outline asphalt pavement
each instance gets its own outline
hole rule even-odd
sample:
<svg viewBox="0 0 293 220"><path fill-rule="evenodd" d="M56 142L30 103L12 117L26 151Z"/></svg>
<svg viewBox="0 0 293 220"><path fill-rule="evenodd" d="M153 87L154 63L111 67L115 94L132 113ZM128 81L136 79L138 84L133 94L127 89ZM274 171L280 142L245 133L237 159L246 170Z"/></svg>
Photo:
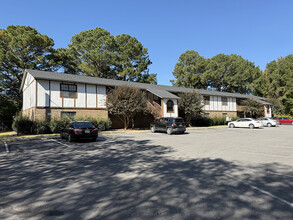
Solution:
<svg viewBox="0 0 293 220"><path fill-rule="evenodd" d="M189 130L183 135L169 135L162 133L154 133L147 132L131 134L102 135L94 142L85 142L69 143L59 138L48 138L36 140L24 140L8 143L10 153L6 152L4 143L0 143L0 219L266 219L293 219L293 126L282 126L274 128L254 129L236 129L220 128Z"/></svg>

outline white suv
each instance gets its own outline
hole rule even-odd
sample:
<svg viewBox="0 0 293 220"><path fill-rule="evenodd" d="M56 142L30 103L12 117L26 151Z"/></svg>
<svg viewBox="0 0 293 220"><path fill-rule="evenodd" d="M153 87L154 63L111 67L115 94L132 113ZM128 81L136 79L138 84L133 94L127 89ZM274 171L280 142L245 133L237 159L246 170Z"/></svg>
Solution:
<svg viewBox="0 0 293 220"><path fill-rule="evenodd" d="M264 125L263 126L271 127L275 127L277 124L278 123L274 120L269 118L259 118L256 120L262 121L260 122Z"/></svg>

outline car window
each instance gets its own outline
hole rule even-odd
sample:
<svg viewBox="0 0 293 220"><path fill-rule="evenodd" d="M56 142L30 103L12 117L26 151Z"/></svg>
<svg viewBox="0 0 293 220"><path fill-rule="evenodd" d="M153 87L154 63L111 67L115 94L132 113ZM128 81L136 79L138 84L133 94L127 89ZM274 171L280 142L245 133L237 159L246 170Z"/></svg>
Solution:
<svg viewBox="0 0 293 220"><path fill-rule="evenodd" d="M91 123L87 122L74 122L73 124L74 128L93 128L94 127Z"/></svg>
<svg viewBox="0 0 293 220"><path fill-rule="evenodd" d="M176 120L175 118L175 123L183 123L185 121L181 118L177 118Z"/></svg>
<svg viewBox="0 0 293 220"><path fill-rule="evenodd" d="M169 119L168 121L168 118L165 118L164 121L166 123L168 123Z"/></svg>
<svg viewBox="0 0 293 220"><path fill-rule="evenodd" d="M237 122L242 122L244 120L242 119L238 119Z"/></svg>

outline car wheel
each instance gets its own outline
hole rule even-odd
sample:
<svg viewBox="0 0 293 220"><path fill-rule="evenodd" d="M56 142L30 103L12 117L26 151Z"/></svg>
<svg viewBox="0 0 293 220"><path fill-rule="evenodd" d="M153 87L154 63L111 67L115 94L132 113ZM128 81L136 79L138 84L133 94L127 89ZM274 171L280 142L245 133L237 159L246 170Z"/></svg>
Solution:
<svg viewBox="0 0 293 220"><path fill-rule="evenodd" d="M151 132L154 133L156 132L155 126L152 126L151 128Z"/></svg>
<svg viewBox="0 0 293 220"><path fill-rule="evenodd" d="M170 135L172 134L172 129L171 128L167 128L167 134Z"/></svg>
<svg viewBox="0 0 293 220"><path fill-rule="evenodd" d="M69 133L68 136L68 142L72 142L72 137Z"/></svg>
<svg viewBox="0 0 293 220"><path fill-rule="evenodd" d="M64 139L63 132L61 132L60 135L61 139Z"/></svg>
<svg viewBox="0 0 293 220"><path fill-rule="evenodd" d="M235 126L232 122L229 126L229 128L235 128Z"/></svg>
<svg viewBox="0 0 293 220"><path fill-rule="evenodd" d="M272 127L272 124L271 123L267 123L268 128L269 127Z"/></svg>
<svg viewBox="0 0 293 220"><path fill-rule="evenodd" d="M253 129L255 126L252 124L250 124L249 127L251 129Z"/></svg>

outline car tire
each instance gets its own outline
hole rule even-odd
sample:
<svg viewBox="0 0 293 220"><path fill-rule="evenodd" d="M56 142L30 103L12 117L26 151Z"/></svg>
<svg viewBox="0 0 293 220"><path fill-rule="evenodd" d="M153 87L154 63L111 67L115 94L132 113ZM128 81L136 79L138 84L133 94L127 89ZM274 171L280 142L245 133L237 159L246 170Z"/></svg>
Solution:
<svg viewBox="0 0 293 220"><path fill-rule="evenodd" d="M63 139L64 139L63 132L60 133L60 138Z"/></svg>
<svg viewBox="0 0 293 220"><path fill-rule="evenodd" d="M155 126L151 126L151 132L154 133L156 132L156 130Z"/></svg>
<svg viewBox="0 0 293 220"><path fill-rule="evenodd" d="M232 122L229 126L229 128L235 128L235 126Z"/></svg>
<svg viewBox="0 0 293 220"><path fill-rule="evenodd" d="M267 123L268 128L269 127L272 127L272 124L271 123Z"/></svg>
<svg viewBox="0 0 293 220"><path fill-rule="evenodd" d="M170 135L172 134L172 128L167 128L167 134Z"/></svg>
<svg viewBox="0 0 293 220"><path fill-rule="evenodd" d="M249 128L252 129L254 129L255 126L253 124L249 124Z"/></svg>
<svg viewBox="0 0 293 220"><path fill-rule="evenodd" d="M67 137L68 142L72 142L73 140L72 141L72 137L69 133L68 135L68 139Z"/></svg>

